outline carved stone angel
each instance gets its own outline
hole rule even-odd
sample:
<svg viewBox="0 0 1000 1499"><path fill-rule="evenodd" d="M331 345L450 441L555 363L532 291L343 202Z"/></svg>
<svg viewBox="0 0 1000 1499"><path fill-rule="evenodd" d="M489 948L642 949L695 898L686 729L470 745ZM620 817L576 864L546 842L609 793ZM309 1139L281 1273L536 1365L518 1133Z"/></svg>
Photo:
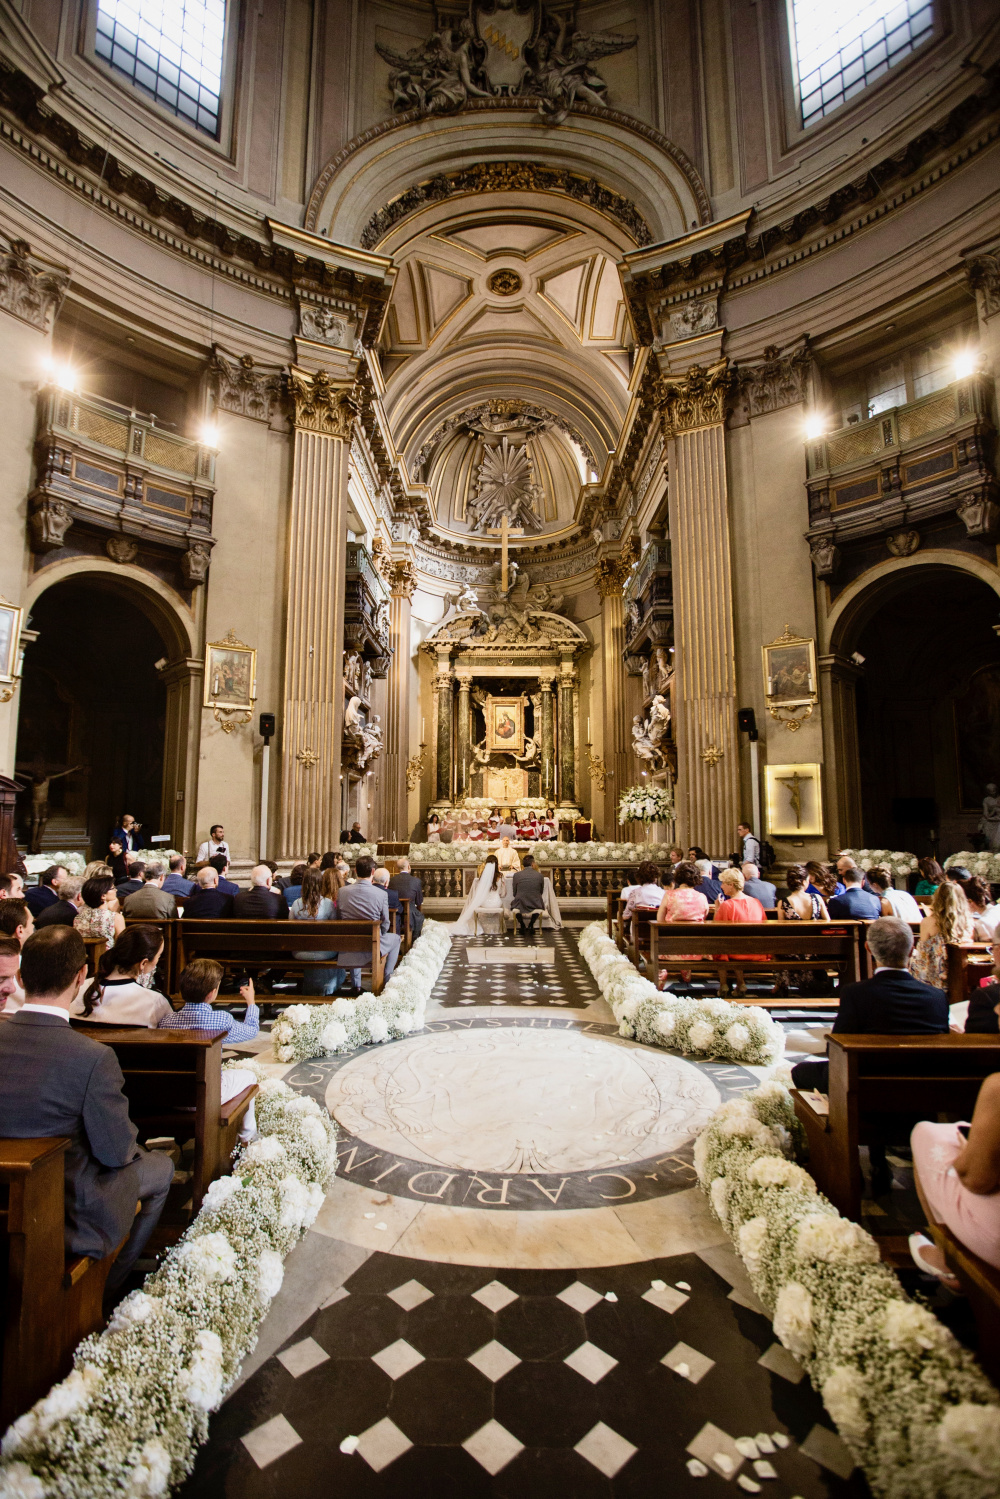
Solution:
<svg viewBox="0 0 1000 1499"><path fill-rule="evenodd" d="M636 714L633 719L632 729L633 751L637 757L653 764L658 764L660 760L660 753L656 745L649 736L647 724L643 719L641 714Z"/></svg>
<svg viewBox="0 0 1000 1499"><path fill-rule="evenodd" d="M393 107L396 112L418 109L422 114L444 113L460 109L469 97L489 97L489 90L481 85L485 81L482 70L487 48L477 37L471 19L465 16L457 27L443 27L433 33L423 45L400 55L376 40L376 51L390 65L389 86L393 94Z"/></svg>
<svg viewBox="0 0 1000 1499"><path fill-rule="evenodd" d="M550 124L561 124L578 99L603 110L607 108L606 97L607 85L593 69L592 63L602 57L620 52L636 45L637 37L628 38L614 33L586 34L575 30L569 37L567 19L550 17L548 26L534 45L526 50L531 67L529 90L540 97L539 112Z"/></svg>

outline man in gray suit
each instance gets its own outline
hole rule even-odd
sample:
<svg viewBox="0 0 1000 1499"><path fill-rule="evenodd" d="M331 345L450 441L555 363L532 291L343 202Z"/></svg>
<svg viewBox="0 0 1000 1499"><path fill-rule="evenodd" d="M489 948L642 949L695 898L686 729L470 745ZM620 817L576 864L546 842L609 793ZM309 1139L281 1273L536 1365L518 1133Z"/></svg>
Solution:
<svg viewBox="0 0 1000 1499"><path fill-rule="evenodd" d="M513 875L513 896L510 905L515 912L519 930L523 934L532 930L537 916L539 931L541 929L545 904L544 899L544 878L541 872L535 868L533 857L527 854L523 861L523 868ZM528 912L528 921L526 927L524 917Z"/></svg>
<svg viewBox="0 0 1000 1499"><path fill-rule="evenodd" d="M400 897L410 899L410 926L414 940L420 936L424 920L421 910L423 894L421 881L411 873L411 867L408 859L399 859L397 863L397 873L390 878L389 889L395 891Z"/></svg>
<svg viewBox="0 0 1000 1499"><path fill-rule="evenodd" d="M389 978L397 962L401 941L400 936L390 930L391 922L386 891L372 883L374 863L370 857L360 856L355 865L356 883L342 887L337 897L337 918L348 920L381 920L380 950L385 959L385 979ZM351 968L354 991L360 993L362 968L354 965L363 957L360 951L353 950L338 952L338 983L342 982L345 968Z"/></svg>
<svg viewBox="0 0 1000 1499"><path fill-rule="evenodd" d="M0 1026L0 1138L47 1138L67 1135L71 1142L65 1154L65 1246L68 1254L102 1259L129 1236L107 1279L107 1295L122 1286L157 1224L173 1179L173 1163L168 1156L139 1148L123 1090L123 1076L114 1050L70 1028L69 1009L88 976L84 942L75 928L56 925L34 932L21 951L21 981L27 997L23 1007Z"/></svg>

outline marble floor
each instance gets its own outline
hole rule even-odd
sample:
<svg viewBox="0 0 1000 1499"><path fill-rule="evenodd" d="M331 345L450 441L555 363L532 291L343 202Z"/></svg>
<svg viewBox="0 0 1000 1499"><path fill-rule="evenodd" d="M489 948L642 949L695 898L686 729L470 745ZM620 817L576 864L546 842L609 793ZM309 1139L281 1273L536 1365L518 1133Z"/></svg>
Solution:
<svg viewBox="0 0 1000 1499"><path fill-rule="evenodd" d="M313 1229L287 1260L284 1286L182 1492L185 1496L423 1496L628 1496L764 1492L779 1499L866 1495L867 1487L800 1369L777 1341L740 1263L694 1181L692 1141L718 1102L756 1084L752 1068L700 1063L622 1039L577 947L577 931L455 941L430 1003L425 1030L401 1042L273 1071L327 1107L339 1125L339 1170Z"/></svg>

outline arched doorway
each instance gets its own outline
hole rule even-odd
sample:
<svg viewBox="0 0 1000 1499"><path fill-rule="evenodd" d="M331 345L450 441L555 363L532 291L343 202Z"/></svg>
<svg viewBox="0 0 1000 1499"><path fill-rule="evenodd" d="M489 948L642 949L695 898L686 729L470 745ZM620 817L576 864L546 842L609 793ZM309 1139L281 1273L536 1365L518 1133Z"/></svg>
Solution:
<svg viewBox="0 0 1000 1499"><path fill-rule="evenodd" d="M985 581L958 567L929 562L890 573L862 590L843 613L834 637L837 657L856 666L857 803L860 814L859 843L866 848L892 848L944 855L974 846L986 783L1000 780L1000 645L995 628L1000 620L998 593Z"/></svg>
<svg viewBox="0 0 1000 1499"><path fill-rule="evenodd" d="M103 851L109 833L123 811L132 811L149 834L159 832L163 820L165 735L167 724L167 689L159 668L173 653L169 641L133 596L136 591L112 576L79 573L46 587L30 607L29 628L39 637L26 650L21 690L17 747L17 779L49 774L49 819L41 839L40 851L90 846L95 854ZM31 790L19 802L19 839L28 844L31 831Z"/></svg>

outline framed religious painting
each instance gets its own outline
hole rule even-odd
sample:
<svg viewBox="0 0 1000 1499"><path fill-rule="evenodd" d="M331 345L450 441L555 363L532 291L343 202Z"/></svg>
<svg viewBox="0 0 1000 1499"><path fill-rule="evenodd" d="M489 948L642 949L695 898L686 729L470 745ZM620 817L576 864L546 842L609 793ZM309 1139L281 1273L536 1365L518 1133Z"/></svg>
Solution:
<svg viewBox="0 0 1000 1499"><path fill-rule="evenodd" d="M765 790L767 829L772 836L792 839L821 836L823 832L823 818L821 784L821 766L817 763L798 763L786 765L766 765L765 770Z"/></svg>
<svg viewBox="0 0 1000 1499"><path fill-rule="evenodd" d="M489 697L486 704L487 750L506 752L520 755L524 753L524 701L522 697L512 698Z"/></svg>
<svg viewBox="0 0 1000 1499"><path fill-rule="evenodd" d="M764 684L769 707L792 706L815 701L817 690L815 644L813 639L793 636L787 626L784 635L762 647Z"/></svg>
<svg viewBox="0 0 1000 1499"><path fill-rule="evenodd" d="M24 610L0 598L0 683L11 685L15 682L17 675L21 631Z"/></svg>
<svg viewBox="0 0 1000 1499"><path fill-rule="evenodd" d="M239 641L231 629L224 640L206 645L204 706L225 712L251 711L256 700L256 650Z"/></svg>

